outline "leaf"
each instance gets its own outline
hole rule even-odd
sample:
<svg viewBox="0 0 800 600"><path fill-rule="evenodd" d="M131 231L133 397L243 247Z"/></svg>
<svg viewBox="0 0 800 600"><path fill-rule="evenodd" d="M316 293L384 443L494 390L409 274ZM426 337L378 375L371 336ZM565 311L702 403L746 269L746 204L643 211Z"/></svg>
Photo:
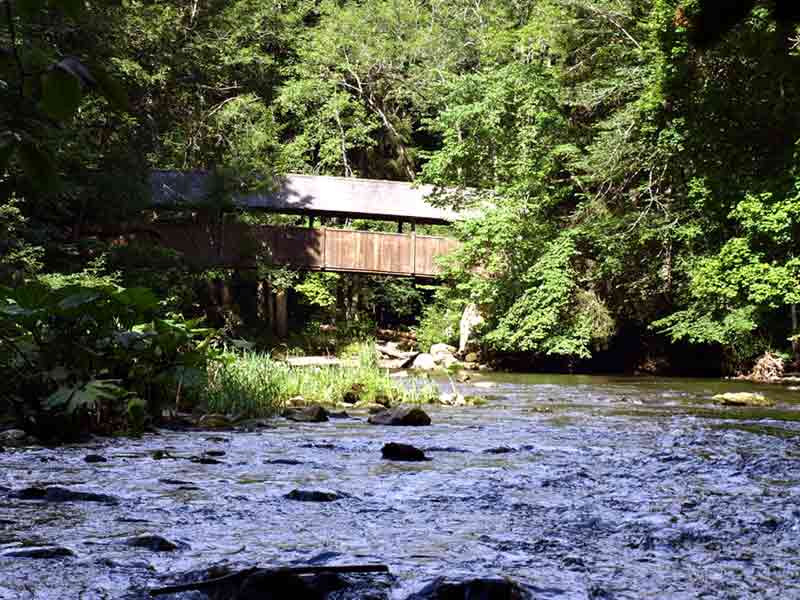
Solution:
<svg viewBox="0 0 800 600"><path fill-rule="evenodd" d="M98 65L92 65L91 72L101 93L107 100L112 107L119 111L126 112L130 111L129 100L126 89L117 79L112 76L104 69Z"/></svg>
<svg viewBox="0 0 800 600"><path fill-rule="evenodd" d="M92 380L81 386L73 386L65 385L60 387L45 400L45 407L54 410L63 410L70 415L82 410L91 412L96 410L100 401L107 400L114 400L123 396L127 392L118 385L119 380L109 380Z"/></svg>
<svg viewBox="0 0 800 600"><path fill-rule="evenodd" d="M68 296L60 301L57 306L62 310L68 310L92 303L102 295L92 289L84 289Z"/></svg>
<svg viewBox="0 0 800 600"><path fill-rule="evenodd" d="M140 312L157 308L158 306L158 299L151 289L140 287L128 288L120 291L115 294L115 299L123 304L136 308Z"/></svg>
<svg viewBox="0 0 800 600"><path fill-rule="evenodd" d="M55 120L63 121L71 118L77 110L82 98L81 80L69 71L57 65L42 76L43 96L41 102L41 107L43 111Z"/></svg>
<svg viewBox="0 0 800 600"><path fill-rule="evenodd" d="M57 63L56 67L64 70L71 74L84 84L90 86L96 85L96 81L89 69L77 58L73 56L69 56L64 58Z"/></svg>
<svg viewBox="0 0 800 600"><path fill-rule="evenodd" d="M34 184L39 187L51 187L58 181L58 177L55 168L54 162L51 156L37 144L31 140L23 140L18 147L19 157L25 172Z"/></svg>
<svg viewBox="0 0 800 600"><path fill-rule="evenodd" d="M79 20L83 15L85 11L85 5L83 0L51 0L52 4L58 7L66 14L74 20Z"/></svg>
<svg viewBox="0 0 800 600"><path fill-rule="evenodd" d="M44 8L45 4L45 0L17 0L15 4L16 10L19 15L26 18L30 18L34 16Z"/></svg>
<svg viewBox="0 0 800 600"><path fill-rule="evenodd" d="M8 131L0 135L0 171L4 171L17 146L18 138L12 132Z"/></svg>

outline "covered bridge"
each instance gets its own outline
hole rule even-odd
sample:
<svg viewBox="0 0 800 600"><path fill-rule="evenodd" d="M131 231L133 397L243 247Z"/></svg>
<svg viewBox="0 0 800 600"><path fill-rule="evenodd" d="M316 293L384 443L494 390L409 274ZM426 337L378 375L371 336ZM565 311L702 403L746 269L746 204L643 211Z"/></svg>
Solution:
<svg viewBox="0 0 800 600"><path fill-rule="evenodd" d="M309 219L339 217L398 222L398 233L370 232L324 227L276 227L224 222L220 225L158 224L156 228L163 243L181 251L188 257L203 263L250 267L257 259L307 269L423 277L435 277L438 273L437 258L455 248L458 242L444 237L416 235L415 224L448 224L463 216L456 211L431 205L428 200L437 191L431 186L417 186L407 183L322 176L286 175L270 190L244 193L234 196L233 203L238 208L276 213L306 215ZM216 182L209 173L198 171L185 172L160 170L151 173L150 185L155 206L162 208L184 208L203 204L213 199ZM401 233L404 222L411 224L411 234Z"/></svg>

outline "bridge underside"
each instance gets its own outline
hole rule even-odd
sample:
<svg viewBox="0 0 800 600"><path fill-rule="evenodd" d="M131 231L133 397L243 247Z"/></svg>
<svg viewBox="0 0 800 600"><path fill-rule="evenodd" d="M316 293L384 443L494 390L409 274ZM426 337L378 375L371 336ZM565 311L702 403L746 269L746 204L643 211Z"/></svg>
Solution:
<svg viewBox="0 0 800 600"><path fill-rule="evenodd" d="M437 277L440 271L436 259L457 247L457 241L441 237L321 228L277 227L228 223L220 225L175 224L154 224L147 228L159 244L181 252L188 262L202 267L219 266L241 268L254 268L259 264L286 265L296 269L429 278Z"/></svg>

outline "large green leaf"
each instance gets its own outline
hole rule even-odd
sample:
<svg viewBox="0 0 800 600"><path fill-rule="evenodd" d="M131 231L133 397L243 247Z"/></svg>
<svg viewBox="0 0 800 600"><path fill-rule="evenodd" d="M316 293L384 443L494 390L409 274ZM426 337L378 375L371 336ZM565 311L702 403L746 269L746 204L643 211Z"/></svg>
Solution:
<svg viewBox="0 0 800 600"><path fill-rule="evenodd" d="M42 76L42 94L41 107L43 111L55 120L62 121L70 119L76 111L82 99L82 92L81 83L78 77L66 69L56 66Z"/></svg>
<svg viewBox="0 0 800 600"><path fill-rule="evenodd" d="M45 404L47 408L54 410L63 410L70 415L83 410L91 412L96 410L99 402L106 400L112 400L120 398L127 392L118 385L118 380L98 380L91 381L79 386L73 386L65 385L60 387L46 399Z"/></svg>
<svg viewBox="0 0 800 600"><path fill-rule="evenodd" d="M121 290L114 295L115 299L124 304L135 308L140 311L152 310L158 307L158 298L149 288L137 287L135 288L129 288Z"/></svg>

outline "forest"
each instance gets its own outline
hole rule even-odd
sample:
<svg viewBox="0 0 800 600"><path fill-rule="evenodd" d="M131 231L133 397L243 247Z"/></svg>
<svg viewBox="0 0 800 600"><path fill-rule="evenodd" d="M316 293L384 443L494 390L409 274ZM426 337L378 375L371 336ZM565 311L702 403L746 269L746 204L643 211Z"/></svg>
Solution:
<svg viewBox="0 0 800 600"><path fill-rule="evenodd" d="M481 350L498 364L518 369L698 374L744 374L767 352L791 369L800 349L800 153L800 39L786 3L738 3L746 8L716 21L699 0L221 0L85 2L78 0L20 0L4 3L0 143L0 380L12 383L0 395L16 403L46 398L55 405L112 394L138 398L173 394L200 377L225 344L246 343L263 350L282 343L321 350L374 334L376 326L415 331L422 344L456 341L463 307L475 304L486 317L480 333ZM348 275L302 272L265 265L254 271L192 270L178 253L121 239L151 213L147 176L152 169L205 170L220 176L219 201L199 217L220 219L232 194L260 186L271 177L299 173L419 182L445 190L435 201L473 213L448 231L463 243L445 262L440 286L376 277L361 280L355 302ZM273 340L253 299L262 284L291 294L294 318L291 341ZM292 218L241 213L242 220L291 225ZM213 289L234 288L235 301L219 307ZM353 220L332 225L373 230L385 224Z"/></svg>

